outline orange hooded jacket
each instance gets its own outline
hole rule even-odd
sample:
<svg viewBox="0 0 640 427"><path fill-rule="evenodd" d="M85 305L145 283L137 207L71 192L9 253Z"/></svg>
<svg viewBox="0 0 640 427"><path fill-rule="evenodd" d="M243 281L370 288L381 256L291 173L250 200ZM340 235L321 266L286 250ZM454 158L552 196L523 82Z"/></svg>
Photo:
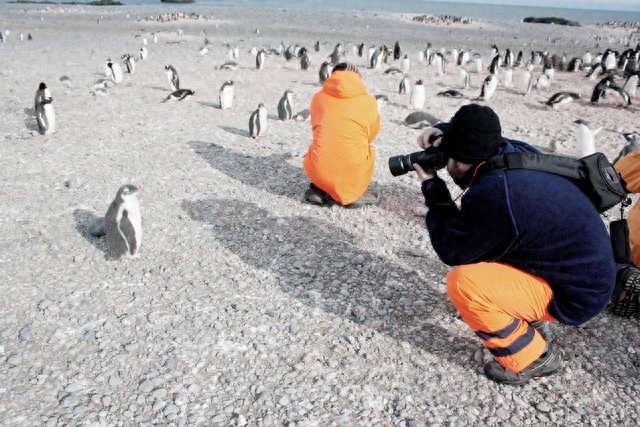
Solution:
<svg viewBox="0 0 640 427"><path fill-rule="evenodd" d="M615 169L619 172L622 178L626 183L628 191L632 193L640 193L640 151L634 151L621 158L615 165ZM627 220L629 229L629 236L632 260L637 267L640 267L640 201L637 201L629 213Z"/></svg>
<svg viewBox="0 0 640 427"><path fill-rule="evenodd" d="M352 71L335 71L325 82L321 91L317 92L312 99L310 109L313 140L303 160L303 166L306 174L312 183L329 194L334 200L343 205L351 204L365 193L374 172L375 152L371 144L380 130L380 117L375 97L367 93L365 86L359 74Z"/></svg>

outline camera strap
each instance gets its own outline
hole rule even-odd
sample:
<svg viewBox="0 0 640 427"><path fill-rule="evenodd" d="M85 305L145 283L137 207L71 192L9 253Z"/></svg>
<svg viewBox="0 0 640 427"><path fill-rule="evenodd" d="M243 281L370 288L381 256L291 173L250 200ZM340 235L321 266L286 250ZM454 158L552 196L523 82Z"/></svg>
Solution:
<svg viewBox="0 0 640 427"><path fill-rule="evenodd" d="M571 180L581 190L586 194L600 213L604 212L627 198L626 190L619 175L603 153L598 152L580 159L556 155L537 153L522 153L516 152L496 156L488 160L484 168L484 172L495 170L526 169L556 174Z"/></svg>

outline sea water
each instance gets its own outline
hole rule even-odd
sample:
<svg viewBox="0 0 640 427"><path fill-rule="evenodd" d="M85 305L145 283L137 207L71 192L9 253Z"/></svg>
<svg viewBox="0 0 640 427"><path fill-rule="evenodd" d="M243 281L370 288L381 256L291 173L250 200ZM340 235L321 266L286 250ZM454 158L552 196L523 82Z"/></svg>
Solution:
<svg viewBox="0 0 640 427"><path fill-rule="evenodd" d="M463 17L482 21L517 22L527 17L555 17L562 18L588 25L612 21L621 22L640 22L640 11L631 12L600 10L521 6L499 5L418 0L198 0L194 3L181 4L169 3L162 3L158 0L118 0L125 5L160 5L172 11L178 8L188 9L195 7L239 7L295 9L331 11L354 11L363 10L373 12L405 13L435 15L447 15ZM7 3L12 0L0 0L0 3Z"/></svg>

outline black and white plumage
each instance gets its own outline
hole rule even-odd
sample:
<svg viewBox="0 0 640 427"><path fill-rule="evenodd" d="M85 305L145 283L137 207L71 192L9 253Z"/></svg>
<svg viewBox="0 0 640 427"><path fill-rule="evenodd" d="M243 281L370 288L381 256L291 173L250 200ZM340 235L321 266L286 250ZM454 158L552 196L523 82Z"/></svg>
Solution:
<svg viewBox="0 0 640 427"><path fill-rule="evenodd" d="M437 93L437 96L440 96L452 98L464 98L464 95L460 92L454 89L451 89L443 91Z"/></svg>
<svg viewBox="0 0 640 427"><path fill-rule="evenodd" d="M135 59L133 55L131 54L124 54L122 57L123 62L125 65L126 69L129 74L133 74L135 71Z"/></svg>
<svg viewBox="0 0 640 427"><path fill-rule="evenodd" d="M399 89L398 93L402 95L408 93L410 84L410 80L409 76L405 75L402 79L399 84Z"/></svg>
<svg viewBox="0 0 640 427"><path fill-rule="evenodd" d="M196 93L192 90L188 89L179 89L169 94L166 100L174 100L179 101L188 99L194 95Z"/></svg>
<svg viewBox="0 0 640 427"><path fill-rule="evenodd" d="M121 83L123 79L123 73L121 68L119 64L115 63L108 59L107 63L107 67L110 71L110 72L109 76L114 83Z"/></svg>
<svg viewBox="0 0 640 427"><path fill-rule="evenodd" d="M403 74L403 71L396 67L388 67L384 72L385 75L392 75L399 74Z"/></svg>
<svg viewBox="0 0 640 427"><path fill-rule="evenodd" d="M387 95L381 94L375 95L375 96L379 114L380 113L385 105L388 103L389 99Z"/></svg>
<svg viewBox="0 0 640 427"><path fill-rule="evenodd" d="M142 235L141 212L137 195L140 190L136 185L127 184L120 187L114 199L111 203L105 215L105 222L106 242L110 252L115 258L119 258L123 256L134 259L138 258L140 254L139 250L142 242Z"/></svg>
<svg viewBox="0 0 640 427"><path fill-rule="evenodd" d="M614 81L612 75L608 75L599 81L594 88L592 92L591 98L590 100L591 104L595 104L599 102L601 97L605 94L606 90L612 85Z"/></svg>
<svg viewBox="0 0 640 427"><path fill-rule="evenodd" d="M561 105L564 105L572 102L577 99L580 99L580 95L574 92L562 91L554 94L546 101L546 105L551 107L555 109Z"/></svg>
<svg viewBox="0 0 640 427"><path fill-rule="evenodd" d="M577 157L581 158L592 154L596 152L595 143L595 136L604 128L600 127L594 130L590 130L588 122L582 119L579 119L574 122L578 125L577 132L577 138L576 145Z"/></svg>
<svg viewBox="0 0 640 427"><path fill-rule="evenodd" d="M330 63L329 61L324 61L321 65L319 71L319 81L322 85L329 77L331 72L329 68L331 64Z"/></svg>
<svg viewBox="0 0 640 427"><path fill-rule="evenodd" d="M258 51L256 55L256 68L259 69L263 69L264 65L265 58L266 54L264 50L262 50L262 49Z"/></svg>
<svg viewBox="0 0 640 427"><path fill-rule="evenodd" d="M630 75L625 82L623 89L632 97L636 95L639 79L639 75L640 74L637 73Z"/></svg>
<svg viewBox="0 0 640 427"><path fill-rule="evenodd" d="M292 100L293 96L293 92L290 90L285 90L285 91L278 103L277 107L278 115L279 119L285 121L283 120L288 120L292 119L293 113Z"/></svg>
<svg viewBox="0 0 640 427"><path fill-rule="evenodd" d="M495 75L498 73L502 60L499 54L495 54L495 56L493 56L493 58L489 67L489 70L490 74Z"/></svg>
<svg viewBox="0 0 640 427"><path fill-rule="evenodd" d="M343 55L342 47L342 43L338 43L335 47L333 51L330 56L330 60L333 65L337 64L341 62L342 62L341 59Z"/></svg>
<svg viewBox="0 0 640 427"><path fill-rule="evenodd" d="M400 68L402 72L402 73L406 74L410 70L411 66L410 64L410 60L409 56L405 54L400 62Z"/></svg>
<svg viewBox="0 0 640 427"><path fill-rule="evenodd" d="M249 122L249 133L250 137L258 140L262 138L266 132L267 126L267 111L265 105L262 103L260 103L255 111L250 115Z"/></svg>
<svg viewBox="0 0 640 427"><path fill-rule="evenodd" d="M140 50L140 59L145 60L148 58L148 49L144 46L142 46Z"/></svg>
<svg viewBox="0 0 640 427"><path fill-rule="evenodd" d="M462 68L461 67L459 74L459 78L458 83L460 87L464 89L468 89L470 86L470 76L466 69Z"/></svg>
<svg viewBox="0 0 640 427"><path fill-rule="evenodd" d="M54 133L56 129L56 123L55 112L52 105L53 99L48 88L44 82L41 82L36 92L34 104L37 124L40 134L46 135Z"/></svg>
<svg viewBox="0 0 640 427"><path fill-rule="evenodd" d="M371 56L370 63L370 68L375 69L377 69L381 67L382 61L381 55L382 51L381 49L376 49Z"/></svg>
<svg viewBox="0 0 640 427"><path fill-rule="evenodd" d="M506 68L508 69L504 70L502 79L502 83L504 87L511 88L513 85L513 68Z"/></svg>
<svg viewBox="0 0 640 427"><path fill-rule="evenodd" d="M171 65L165 65L165 72L172 91L174 92L180 89L180 84L178 74L175 68Z"/></svg>
<svg viewBox="0 0 640 427"><path fill-rule="evenodd" d="M226 62L222 64L219 68L221 70L236 70L238 67L238 63L234 61L226 61Z"/></svg>
<svg viewBox="0 0 640 427"><path fill-rule="evenodd" d="M542 90L543 89L548 89L550 85L550 80L548 76L549 75L542 73L538 78L535 85L536 89Z"/></svg>
<svg viewBox="0 0 640 427"><path fill-rule="evenodd" d="M307 49L305 49L300 56L300 65L302 70L307 70L311 67L311 62L308 54L306 50Z"/></svg>
<svg viewBox="0 0 640 427"><path fill-rule="evenodd" d="M434 69L437 76L442 76L445 72L445 64L443 55L439 52L437 52L432 55L431 62L431 64Z"/></svg>
<svg viewBox="0 0 640 427"><path fill-rule="evenodd" d="M620 99L622 103L621 105L623 108L626 107L631 104L631 98L624 88L621 87L614 84L610 84L608 88L606 90L607 94L609 92L616 94Z"/></svg>
<svg viewBox="0 0 640 427"><path fill-rule="evenodd" d="M494 94L497 87L497 78L494 74L489 74L485 79L482 86L480 95L477 100L488 100L492 98Z"/></svg>
<svg viewBox="0 0 640 427"><path fill-rule="evenodd" d="M410 97L410 104L413 109L423 109L425 105L426 99L426 94L424 85L422 80L417 80L412 87Z"/></svg>
<svg viewBox="0 0 640 427"><path fill-rule="evenodd" d="M400 41L396 41L394 45L393 55L393 59L397 61L398 60L400 59L402 52L399 42Z"/></svg>
<svg viewBox="0 0 640 427"><path fill-rule="evenodd" d="M414 111L405 118L403 123L407 126L416 129L420 129L430 127L436 125L442 121L438 118L425 111Z"/></svg>
<svg viewBox="0 0 640 427"><path fill-rule="evenodd" d="M631 152L640 150L640 135L634 132L629 133L624 133L623 135L627 143L620 151L615 159L612 163L613 164L617 163L620 159Z"/></svg>
<svg viewBox="0 0 640 427"><path fill-rule="evenodd" d="M228 109L232 107L234 98L234 83L230 80L226 80L222 85L219 91L218 96L218 104L220 109Z"/></svg>
<svg viewBox="0 0 640 427"><path fill-rule="evenodd" d="M531 72L528 70L524 70L520 77L519 84L519 91L525 95L531 93L532 87L533 89L533 84Z"/></svg>

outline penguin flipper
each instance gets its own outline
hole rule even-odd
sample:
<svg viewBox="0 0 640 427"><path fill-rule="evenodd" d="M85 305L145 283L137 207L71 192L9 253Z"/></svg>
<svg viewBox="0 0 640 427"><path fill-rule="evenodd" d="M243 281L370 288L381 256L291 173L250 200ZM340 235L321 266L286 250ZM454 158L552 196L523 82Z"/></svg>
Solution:
<svg viewBox="0 0 640 427"><path fill-rule="evenodd" d="M129 217L128 212L125 208L122 213L122 217L118 226L118 229L124 240L126 244L127 248L127 252L130 256L134 256L136 254L138 246L135 229Z"/></svg>

